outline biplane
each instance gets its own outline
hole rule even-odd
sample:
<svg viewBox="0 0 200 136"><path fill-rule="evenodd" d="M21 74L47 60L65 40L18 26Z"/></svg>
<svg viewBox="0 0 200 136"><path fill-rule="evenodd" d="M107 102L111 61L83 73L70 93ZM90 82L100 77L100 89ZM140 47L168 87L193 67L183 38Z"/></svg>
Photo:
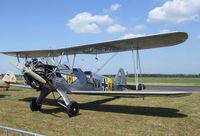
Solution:
<svg viewBox="0 0 200 136"><path fill-rule="evenodd" d="M27 84L29 85L37 91L41 91L39 97L31 100L30 107L31 111L37 111L41 109L43 101L51 92L58 92L60 96L57 99L55 98L60 105L65 108L67 112L70 117L75 116L79 113L79 107L77 102L73 101L69 98L69 94L76 94L99 95L117 96L124 97L165 96L183 96L190 95L192 92L176 91L145 91L145 85L139 81L140 64L139 51L142 50L147 49L164 47L176 45L184 42L188 37L187 33L183 32L171 32L169 33L159 34L125 39L89 44L58 49L40 50L23 51L1 52L2 53L11 56L17 57L18 62L13 61L9 59L9 63L10 63L21 71ZM125 72L120 68L114 79L105 76L99 75L90 71L83 71L79 68L74 67L76 55L81 54L97 55L102 54L120 52L129 51L136 52L135 55L135 84L133 85L127 84ZM69 65L61 63L64 55L70 62L68 56L73 55L73 63L71 67ZM20 59L25 59L25 65L20 65ZM62 103L58 100L62 98L64 102ZM59 58L56 62L55 58Z"/></svg>

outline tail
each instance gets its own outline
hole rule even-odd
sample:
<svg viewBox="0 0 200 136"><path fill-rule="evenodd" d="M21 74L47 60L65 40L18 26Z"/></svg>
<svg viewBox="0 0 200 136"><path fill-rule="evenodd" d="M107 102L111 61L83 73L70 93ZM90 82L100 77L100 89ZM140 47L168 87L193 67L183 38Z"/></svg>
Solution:
<svg viewBox="0 0 200 136"><path fill-rule="evenodd" d="M14 73L10 71L7 71L7 72L4 76L2 80L7 83L16 83L17 82L16 77Z"/></svg>
<svg viewBox="0 0 200 136"><path fill-rule="evenodd" d="M114 82L118 84L119 85L124 85L128 82L126 80L126 76L124 70L125 69L120 68L116 76L115 77Z"/></svg>

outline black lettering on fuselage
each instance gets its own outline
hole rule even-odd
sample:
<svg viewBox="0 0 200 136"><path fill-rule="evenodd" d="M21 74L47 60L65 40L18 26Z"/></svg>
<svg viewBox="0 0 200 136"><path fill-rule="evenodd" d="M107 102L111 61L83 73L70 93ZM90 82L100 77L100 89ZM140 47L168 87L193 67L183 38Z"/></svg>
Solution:
<svg viewBox="0 0 200 136"><path fill-rule="evenodd" d="M101 84L101 80L93 78L93 87L96 88L100 88Z"/></svg>

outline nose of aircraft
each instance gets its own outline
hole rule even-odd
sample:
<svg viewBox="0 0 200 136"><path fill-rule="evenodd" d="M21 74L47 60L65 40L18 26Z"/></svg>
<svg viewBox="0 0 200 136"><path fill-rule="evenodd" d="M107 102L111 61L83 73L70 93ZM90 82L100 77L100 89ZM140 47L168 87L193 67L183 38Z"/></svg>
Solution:
<svg viewBox="0 0 200 136"><path fill-rule="evenodd" d="M27 74L31 76L31 77L35 79L41 83L46 84L46 80L44 79L40 76L31 70L31 69L21 65L21 64L16 62L12 60L8 60L9 63L18 69L23 73L21 74Z"/></svg>

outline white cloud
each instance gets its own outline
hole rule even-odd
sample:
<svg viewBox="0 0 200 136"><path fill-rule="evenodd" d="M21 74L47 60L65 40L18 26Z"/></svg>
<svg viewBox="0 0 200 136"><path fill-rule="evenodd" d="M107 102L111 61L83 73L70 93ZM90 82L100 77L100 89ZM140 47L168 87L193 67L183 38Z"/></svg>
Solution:
<svg viewBox="0 0 200 136"><path fill-rule="evenodd" d="M126 39L140 37L145 36L145 34L132 34L130 33L125 35L120 39Z"/></svg>
<svg viewBox="0 0 200 136"><path fill-rule="evenodd" d="M123 32L127 29L123 26L118 24L114 24L116 25L112 25L108 27L107 32L110 33L118 33Z"/></svg>
<svg viewBox="0 0 200 136"><path fill-rule="evenodd" d="M103 11L107 13L113 12L118 10L121 6L120 4L116 3L114 4L112 4L109 9L104 9Z"/></svg>
<svg viewBox="0 0 200 136"><path fill-rule="evenodd" d="M115 21L108 15L92 15L91 13L85 12L83 12L76 15L76 16L69 20L67 25L74 31L78 33L97 33L101 32L101 30L100 26L103 25L109 25L113 23Z"/></svg>
<svg viewBox="0 0 200 136"><path fill-rule="evenodd" d="M122 6L120 4L116 3L117 4L112 4L110 7L111 12L112 11L116 11Z"/></svg>
<svg viewBox="0 0 200 136"><path fill-rule="evenodd" d="M197 41L198 39L200 42L200 35L198 35L197 37Z"/></svg>
<svg viewBox="0 0 200 136"><path fill-rule="evenodd" d="M162 29L162 31L161 29L159 33L166 33L173 32L168 29Z"/></svg>
<svg viewBox="0 0 200 136"><path fill-rule="evenodd" d="M145 27L145 25L141 24L137 24L139 25L135 25L133 29L136 31L139 31L144 29Z"/></svg>
<svg viewBox="0 0 200 136"><path fill-rule="evenodd" d="M158 7L157 7L153 9L149 12L147 21L150 22L156 22L173 23L181 23L187 21L195 20L199 17L198 13L200 10L200 0L169 0L171 1L166 1L162 6Z"/></svg>

